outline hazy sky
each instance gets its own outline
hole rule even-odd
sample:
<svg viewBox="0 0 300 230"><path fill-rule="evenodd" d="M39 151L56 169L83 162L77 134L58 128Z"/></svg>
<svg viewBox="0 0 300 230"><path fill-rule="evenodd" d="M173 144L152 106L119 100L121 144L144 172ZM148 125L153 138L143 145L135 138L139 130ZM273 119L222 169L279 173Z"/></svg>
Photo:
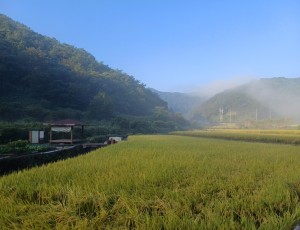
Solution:
<svg viewBox="0 0 300 230"><path fill-rule="evenodd" d="M254 78L269 77L300 77L300 1L296 0L171 0L80 0L73 1L61 0L42 1L38 0L0 0L0 12L28 26L33 30L39 33L86 50L94 55L98 61L101 61L113 68L122 70L144 83L148 86L163 91L194 91L198 89L220 88Z"/></svg>

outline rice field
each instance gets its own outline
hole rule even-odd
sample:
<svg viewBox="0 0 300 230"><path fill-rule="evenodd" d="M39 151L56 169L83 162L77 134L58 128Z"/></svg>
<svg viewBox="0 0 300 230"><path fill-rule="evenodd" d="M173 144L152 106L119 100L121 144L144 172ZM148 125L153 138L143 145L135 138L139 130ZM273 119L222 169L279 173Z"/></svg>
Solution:
<svg viewBox="0 0 300 230"><path fill-rule="evenodd" d="M97 150L82 156L0 177L0 229L292 229L300 220L300 151L299 146L222 140L183 136L161 135L151 136L131 136L128 141Z"/></svg>
<svg viewBox="0 0 300 230"><path fill-rule="evenodd" d="M300 130L258 130L252 129L254 130L248 129L207 129L205 130L181 131L176 131L171 134L178 135L190 136L199 137L203 137L223 139L232 140L238 140L254 142L276 143L285 144L291 144L300 145Z"/></svg>

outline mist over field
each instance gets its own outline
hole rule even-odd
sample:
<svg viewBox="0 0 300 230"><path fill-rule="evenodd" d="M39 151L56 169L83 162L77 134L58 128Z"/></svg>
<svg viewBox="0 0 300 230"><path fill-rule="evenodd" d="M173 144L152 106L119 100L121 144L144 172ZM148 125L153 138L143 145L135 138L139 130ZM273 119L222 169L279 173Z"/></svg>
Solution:
<svg viewBox="0 0 300 230"><path fill-rule="evenodd" d="M269 108L269 113L270 111L269 117L271 118L275 116L290 118L295 120L300 121L300 88L298 83L300 83L300 79L275 78L273 82L269 79L262 79L259 81L255 81L249 84L247 91L248 94L256 100L260 102Z"/></svg>
<svg viewBox="0 0 300 230"><path fill-rule="evenodd" d="M189 119L199 124L209 124L222 122L229 123L237 123L241 124L247 121L258 121L268 120L269 122L283 120L290 124L297 124L300 120L300 78L264 78L256 80L252 80L245 83L240 83L237 81L228 82L223 84L215 84L205 90L209 90L211 87L212 92L223 89L226 89L209 97L200 104L196 105L189 114L190 115ZM222 110L222 121L220 114L220 110ZM202 92L206 92L204 89Z"/></svg>

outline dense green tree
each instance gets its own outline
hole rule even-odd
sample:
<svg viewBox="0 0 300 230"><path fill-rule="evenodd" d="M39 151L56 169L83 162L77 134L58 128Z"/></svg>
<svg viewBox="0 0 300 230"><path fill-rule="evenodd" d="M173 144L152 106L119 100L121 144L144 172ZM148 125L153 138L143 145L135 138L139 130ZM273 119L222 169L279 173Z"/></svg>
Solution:
<svg viewBox="0 0 300 230"><path fill-rule="evenodd" d="M89 112L90 110L90 115L92 118L101 119L106 119L112 116L113 112L113 106L112 108L113 101L112 101L111 97L104 92L99 92L92 100L90 103L90 105Z"/></svg>

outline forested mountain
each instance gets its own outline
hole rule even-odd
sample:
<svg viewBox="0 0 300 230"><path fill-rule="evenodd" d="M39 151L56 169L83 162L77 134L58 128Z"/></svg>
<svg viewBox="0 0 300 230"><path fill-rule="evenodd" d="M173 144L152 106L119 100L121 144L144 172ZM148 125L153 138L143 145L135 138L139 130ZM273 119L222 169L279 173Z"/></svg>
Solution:
<svg viewBox="0 0 300 230"><path fill-rule="evenodd" d="M55 39L44 36L34 32L26 26L16 22L0 13L0 121L46 121L59 119L72 118L88 121L95 121L110 120L111 124L126 129L130 128L142 132L161 130L181 129L189 125L176 111L193 121L200 124L220 122L220 111L222 111L223 122L242 122L246 120L261 120L273 118L287 118L300 121L300 78L291 79L283 78L261 79L223 92L216 95L204 102L204 98L178 93L166 93L149 89L133 77L121 71L112 69L108 66L98 61L86 51L67 44L62 44ZM168 110L168 106L173 112Z"/></svg>
<svg viewBox="0 0 300 230"><path fill-rule="evenodd" d="M251 82L247 84L225 91L214 96L202 104L193 114L193 120L200 122L220 122L220 116L223 112L223 121L226 122L232 121L233 122L241 122L247 120L281 119L283 118L292 120L298 122L300 121L300 78L295 78L291 79L287 78L267 78Z"/></svg>
<svg viewBox="0 0 300 230"><path fill-rule="evenodd" d="M162 92L154 89L150 89L154 92L159 95L161 99L162 99L168 103L168 106L172 111L181 113L185 118L189 119L191 115L191 111L200 106L207 98L203 96L200 96L186 93L172 92Z"/></svg>
<svg viewBox="0 0 300 230"><path fill-rule="evenodd" d="M162 125L158 123L160 127L166 126L170 129L178 126L176 120L187 126L186 121L169 111L166 102L133 77L121 71L112 69L108 66L96 60L90 53L67 44L63 44L53 38L46 37L34 32L26 26L0 14L0 121L16 121L20 120L37 121L45 121L69 118L92 121L108 120L114 118L120 122L120 117L128 123L128 119L144 117L143 122L139 121L135 122L153 127L156 121L165 122L174 122ZM145 124L145 119L151 120L150 123Z"/></svg>
<svg viewBox="0 0 300 230"><path fill-rule="evenodd" d="M105 65L96 61L94 57L85 51L66 44L61 44L57 40L40 35L35 33L25 26L15 22L3 15L0 15L0 72L1 80L0 84L1 106L1 111L0 115L2 119L19 119L23 117L31 117L39 119L47 119L64 116L75 116L79 117L87 115L93 118L98 119L105 118L114 114L145 115L151 114L156 106L165 106L167 104L131 76L112 69Z"/></svg>

